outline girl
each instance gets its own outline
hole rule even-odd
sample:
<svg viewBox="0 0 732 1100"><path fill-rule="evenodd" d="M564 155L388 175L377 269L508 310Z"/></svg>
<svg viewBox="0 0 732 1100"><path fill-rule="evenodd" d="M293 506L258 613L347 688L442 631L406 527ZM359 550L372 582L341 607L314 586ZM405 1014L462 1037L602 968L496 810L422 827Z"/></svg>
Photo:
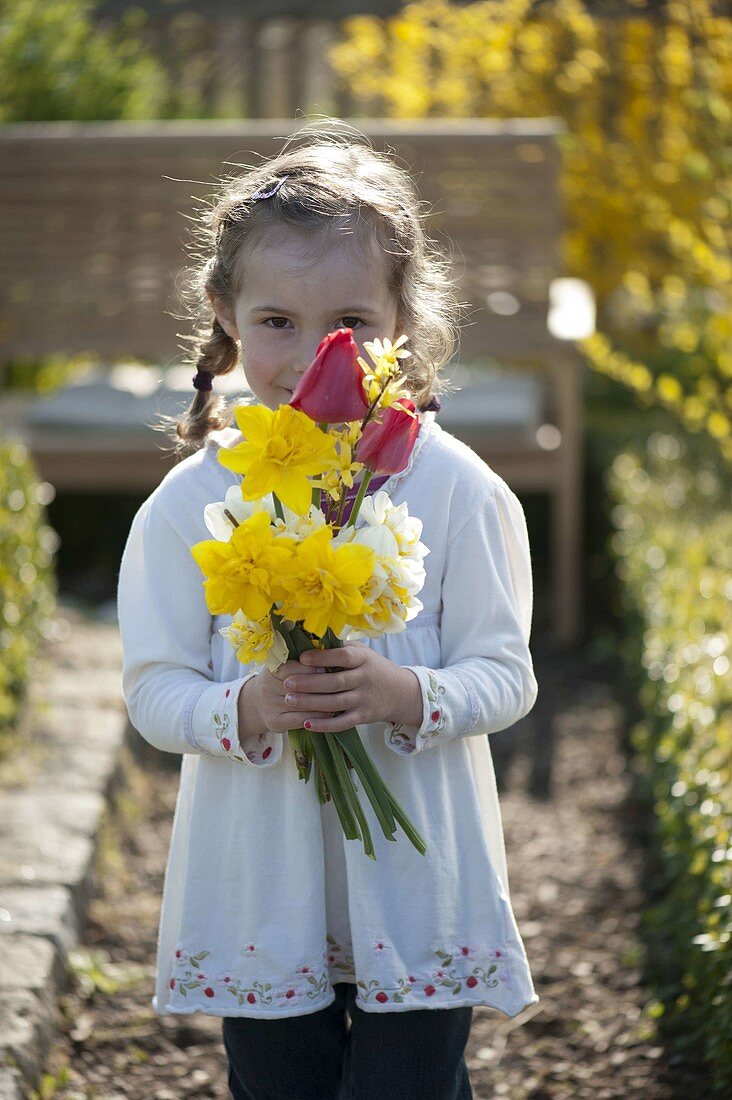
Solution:
<svg viewBox="0 0 732 1100"><path fill-rule="evenodd" d="M209 250L191 285L208 320L196 353L195 400L176 428L178 440L199 447L171 470L135 515L121 562L117 603L124 656L123 691L132 724L152 746L182 755L181 779L163 896L154 1009L161 1014L202 1012L222 1017L231 1093L238 1100L398 1100L467 1100L472 1094L464 1055L475 1005L492 1006L511 1018L538 1000L509 899L503 835L488 737L528 714L538 693L528 644L532 612L532 574L524 512L501 477L435 422L437 374L455 350L457 305L442 256L424 233L415 186L408 174L351 127L335 122L301 129L272 159L225 182L204 220L202 242ZM422 610L403 632L286 662L276 673L242 666L219 632L232 616L210 616L191 545L209 536L203 517L205 504L220 500L239 478L217 462L217 453L243 438L212 391L212 381L242 364L254 398L272 408L287 402L325 334L338 327L352 328L356 342L408 334L407 384L420 411L418 437L407 468L383 485L396 505L403 501L423 523L422 541L429 547ZM345 841L332 801L320 806L313 784L299 780L285 731L307 724L313 735L357 725L376 766L428 846L423 856L401 835L389 843L372 817L376 862L365 858L361 843Z"/></svg>

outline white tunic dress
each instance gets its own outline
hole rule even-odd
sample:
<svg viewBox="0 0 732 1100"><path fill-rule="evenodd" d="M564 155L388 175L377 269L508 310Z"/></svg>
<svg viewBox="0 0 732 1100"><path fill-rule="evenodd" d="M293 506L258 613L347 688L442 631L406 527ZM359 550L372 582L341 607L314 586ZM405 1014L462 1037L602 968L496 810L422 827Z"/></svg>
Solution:
<svg viewBox="0 0 732 1100"><path fill-rule="evenodd" d="M219 447L231 447L243 438L234 426L211 434L204 447L171 470L135 515L119 569L118 607L123 653L122 689L132 724L150 744L183 757L160 919L155 1011L278 1019L318 1011L334 1001L334 982L356 982L358 1007L371 1012L487 1005L513 1017L538 1000L510 902L502 827L488 735L511 725L531 710L538 692L528 645L532 611L532 573L524 513L515 495L495 472L424 413L409 467L384 485L395 504L407 500L410 513L423 520L426 581L420 597L425 607L403 632L368 642L378 651L417 674L423 691L423 723L416 729L377 723L360 727L360 734L382 776L428 845L426 855L419 854L401 831L387 841L365 796L361 796L376 850L376 862L365 857L361 841L344 839L332 803L320 804L313 783L300 781L286 735L272 731L239 745L237 733L237 693L257 668L239 665L234 651L218 632L232 617L210 615L204 599L203 577L189 547L210 536L203 519L204 505L222 499L239 477L216 461Z"/></svg>

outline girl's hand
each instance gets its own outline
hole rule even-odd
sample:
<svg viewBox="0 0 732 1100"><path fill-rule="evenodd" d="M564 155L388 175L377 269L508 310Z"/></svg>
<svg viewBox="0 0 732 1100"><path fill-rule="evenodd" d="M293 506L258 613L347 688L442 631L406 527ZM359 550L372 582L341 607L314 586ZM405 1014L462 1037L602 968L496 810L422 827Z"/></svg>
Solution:
<svg viewBox="0 0 732 1100"><path fill-rule="evenodd" d="M361 643L350 643L341 648L305 651L298 662L289 662L278 670L278 675L284 671L285 702L290 716L296 715L299 724L312 732L340 732L359 724L386 721L420 726L423 714L421 686L413 671L396 664ZM342 669L337 672L320 671L332 668Z"/></svg>
<svg viewBox="0 0 732 1100"><path fill-rule="evenodd" d="M320 667L304 668L298 661L289 660L273 673L264 668L243 686L239 696L238 725L240 738L254 736L266 731L285 732L291 729L299 729L310 715L287 702L288 691L283 682L295 673L304 681L321 671Z"/></svg>

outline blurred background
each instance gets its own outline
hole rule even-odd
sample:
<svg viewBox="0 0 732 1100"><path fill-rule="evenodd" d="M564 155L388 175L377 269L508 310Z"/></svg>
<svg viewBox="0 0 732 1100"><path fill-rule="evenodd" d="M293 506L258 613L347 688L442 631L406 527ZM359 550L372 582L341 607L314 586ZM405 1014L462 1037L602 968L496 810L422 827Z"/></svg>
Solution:
<svg viewBox="0 0 732 1100"><path fill-rule="evenodd" d="M630 716L622 743L658 862L659 885L647 905L656 945L646 976L670 1036L687 1048L701 1047L719 1087L732 1087L732 989L729 984L732 701L730 666L732 389L732 16L725 0L421 0L408 4L360 0L193 0L128 4L123 0L0 0L0 523L0 746L12 745L35 653L47 637L60 599L113 622L118 563L133 514L172 463L150 425L156 414L186 409L194 393L179 339L188 330L176 286L187 257L188 221L221 172L273 151L301 117L324 113L353 121L380 148L391 147L414 174L434 213L430 231L450 253L472 313L451 373L459 389L445 404L443 423L482 454L518 493L526 511L534 557L536 609L532 646L543 655L566 654L602 671ZM246 392L241 374L225 390L232 400Z"/></svg>

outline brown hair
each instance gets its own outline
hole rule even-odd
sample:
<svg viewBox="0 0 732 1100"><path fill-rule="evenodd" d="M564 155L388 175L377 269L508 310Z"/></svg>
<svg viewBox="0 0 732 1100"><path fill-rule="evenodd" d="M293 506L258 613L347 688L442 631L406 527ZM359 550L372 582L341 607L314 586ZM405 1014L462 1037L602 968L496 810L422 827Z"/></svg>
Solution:
<svg viewBox="0 0 732 1100"><path fill-rule="evenodd" d="M214 379L232 371L239 362L239 345L224 330L213 313L209 294L232 308L241 288L246 250L271 226L326 229L353 219L371 231L378 246L391 257L390 285L398 304L398 334L407 333L411 357L404 361L406 381L418 406L424 407L439 389L438 372L452 357L458 345L460 304L455 296L448 258L423 229L423 204L409 172L396 164L393 154L376 152L364 134L340 119L327 118L309 122L286 139L279 153L255 166L242 166L246 171L220 178L219 187L193 229L194 246L190 251L196 262L184 271L180 289L195 335L183 337L193 348L187 361L193 368L211 372ZM200 448L209 432L232 424L233 410L213 391L197 390L190 407L182 418L161 417L163 429L172 437L177 451ZM274 195L261 202L254 197L286 176Z"/></svg>

